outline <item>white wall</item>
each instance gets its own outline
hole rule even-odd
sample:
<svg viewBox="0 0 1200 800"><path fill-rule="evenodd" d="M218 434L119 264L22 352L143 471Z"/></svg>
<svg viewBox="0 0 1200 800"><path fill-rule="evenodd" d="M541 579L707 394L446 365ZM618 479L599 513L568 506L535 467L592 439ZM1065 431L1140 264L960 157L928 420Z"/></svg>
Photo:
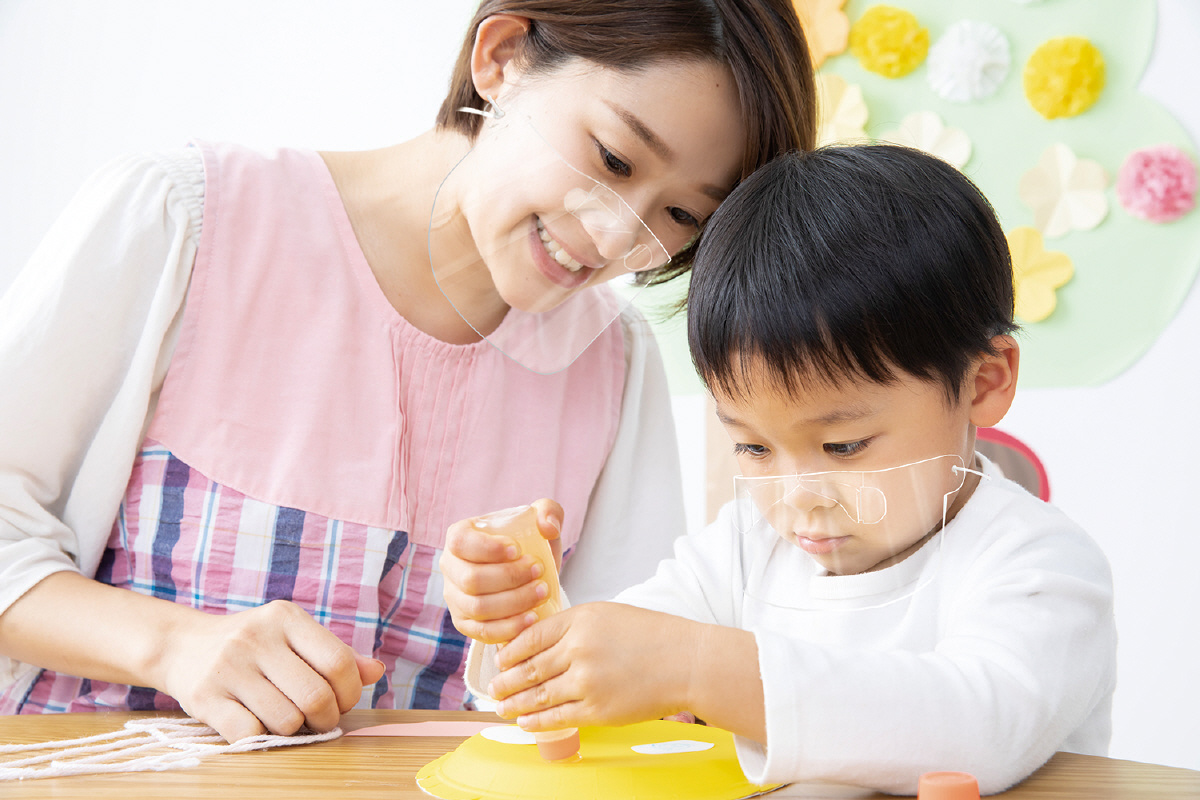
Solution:
<svg viewBox="0 0 1200 800"><path fill-rule="evenodd" d="M431 123L474 0L210 0L184 3L180 0L0 0L0 292L7 286L82 180L105 160L120 153L178 146L193 137L232 140L259 147L282 145L347 150L388 144L417 134ZM1106 385L1084 390L1024 390L1003 428L1027 441L1047 461L1056 502L1095 534L1110 555L1117 581L1121 674L1114 715L1113 756L1200 769L1200 581L1193 576L1200 564L1195 454L1200 453L1200 387L1194 343L1200 340L1200 292L1194 290L1177 318L1142 362ZM1160 0L1159 46L1142 86L1168 106L1200 143L1200 49L1200 5L1193 0ZM677 400L691 494L690 513L695 522L703 519L702 402L690 395Z"/></svg>

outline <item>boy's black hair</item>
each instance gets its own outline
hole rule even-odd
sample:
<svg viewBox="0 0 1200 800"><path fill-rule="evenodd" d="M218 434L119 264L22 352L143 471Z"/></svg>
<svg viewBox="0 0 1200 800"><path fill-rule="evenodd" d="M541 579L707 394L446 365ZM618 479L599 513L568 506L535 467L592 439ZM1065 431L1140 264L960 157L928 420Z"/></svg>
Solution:
<svg viewBox="0 0 1200 800"><path fill-rule="evenodd" d="M1012 270L1007 240L988 201L968 178L941 159L898 145L870 144L826 147L781 155L746 179L714 213L696 258L687 299L689 344L695 366L708 388L738 399L745 396L749 379L768 379L787 393L795 393L809 378L836 384L859 377L887 384L898 377L897 370L946 385L949 398L957 400L973 358L993 351L991 337L1014 332Z"/></svg>

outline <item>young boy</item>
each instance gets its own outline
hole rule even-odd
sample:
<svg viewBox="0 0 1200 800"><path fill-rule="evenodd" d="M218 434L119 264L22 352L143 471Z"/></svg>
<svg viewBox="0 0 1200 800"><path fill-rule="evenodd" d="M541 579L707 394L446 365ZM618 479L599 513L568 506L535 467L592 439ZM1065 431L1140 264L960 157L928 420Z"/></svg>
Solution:
<svg viewBox="0 0 1200 800"><path fill-rule="evenodd" d="M747 179L714 215L696 259L688 297L690 347L740 462L739 495L705 531L677 540L675 558L661 564L654 578L617 596L615 603L585 604L528 627L498 653L499 674L485 687L503 714L531 730L631 722L687 712L736 734L739 759L748 778L760 784L821 779L911 795L925 770L973 772L985 794L1000 791L1028 776L1058 749L1103 755L1109 740L1116 643L1109 566L1094 541L1060 512L1025 492L975 452L975 429L999 423L1014 398L1018 366L1008 245L989 204L963 174L929 155L888 144L829 148L781 157ZM465 634L504 642L530 621L523 614L539 597L526 565L475 551L476 566L457 558L478 543L460 523L444 560L449 604Z"/></svg>

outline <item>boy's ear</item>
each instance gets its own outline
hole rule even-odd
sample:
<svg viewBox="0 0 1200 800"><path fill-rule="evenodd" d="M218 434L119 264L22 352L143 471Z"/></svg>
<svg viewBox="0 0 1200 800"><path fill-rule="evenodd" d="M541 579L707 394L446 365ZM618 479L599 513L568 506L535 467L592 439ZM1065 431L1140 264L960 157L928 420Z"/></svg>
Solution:
<svg viewBox="0 0 1200 800"><path fill-rule="evenodd" d="M970 422L978 427L991 427L999 423L1008 411L1015 397L1019 365L1019 347L1013 336L1001 335L992 338L991 342L996 355L986 354L979 359L973 373L970 389Z"/></svg>
<svg viewBox="0 0 1200 800"><path fill-rule="evenodd" d="M530 22L528 18L506 14L497 14L488 17L481 22L477 30L471 56L471 70L474 87L479 96L485 99L498 97L506 81L514 79L515 74L510 67L510 63L519 50L530 27Z"/></svg>

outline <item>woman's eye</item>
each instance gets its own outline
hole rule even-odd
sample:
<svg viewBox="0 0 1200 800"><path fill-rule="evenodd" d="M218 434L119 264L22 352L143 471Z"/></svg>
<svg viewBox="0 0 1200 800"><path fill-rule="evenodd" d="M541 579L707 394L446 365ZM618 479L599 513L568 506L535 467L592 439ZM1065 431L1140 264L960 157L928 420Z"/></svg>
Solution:
<svg viewBox="0 0 1200 800"><path fill-rule="evenodd" d="M870 440L860 440L847 443L828 443L822 446L826 452L832 455L840 457L846 457L855 455L865 450Z"/></svg>
<svg viewBox="0 0 1200 800"><path fill-rule="evenodd" d="M734 445L734 455L748 455L752 457L761 457L765 455L769 452L766 447L760 445L752 444L738 443Z"/></svg>
<svg viewBox="0 0 1200 800"><path fill-rule="evenodd" d="M606 169L612 173L621 177L629 177L632 173L632 167L625 162L597 140L596 145L602 161Z"/></svg>
<svg viewBox="0 0 1200 800"><path fill-rule="evenodd" d="M678 224L694 228L699 230L700 226L700 222L690 213L683 209L676 207L670 207L668 211L672 219Z"/></svg>

